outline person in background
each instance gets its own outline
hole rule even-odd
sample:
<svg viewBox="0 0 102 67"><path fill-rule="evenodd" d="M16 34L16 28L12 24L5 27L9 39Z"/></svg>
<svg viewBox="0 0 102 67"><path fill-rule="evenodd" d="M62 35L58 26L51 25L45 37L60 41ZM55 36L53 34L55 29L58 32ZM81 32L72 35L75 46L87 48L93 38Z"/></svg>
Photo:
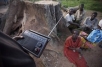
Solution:
<svg viewBox="0 0 102 67"><path fill-rule="evenodd" d="M68 59L70 62L76 65L76 67L88 67L86 62L80 51L80 48L82 44L81 37L79 37L79 32L81 31L77 30L73 30L72 36L70 36L66 39L64 47L64 54Z"/></svg>
<svg viewBox="0 0 102 67"><path fill-rule="evenodd" d="M35 63L33 59L34 58L31 58L29 54L28 55L27 51L24 50L21 46L22 45L20 45L15 41L19 38L23 38L21 37L17 37L13 39L6 35L0 31L0 67L36 67Z"/></svg>
<svg viewBox="0 0 102 67"><path fill-rule="evenodd" d="M102 30L102 19L101 19L98 24Z"/></svg>
<svg viewBox="0 0 102 67"><path fill-rule="evenodd" d="M86 17L86 18L82 24L80 25L83 25L79 28L82 28L85 32L89 34L91 31L98 28L97 26L98 24L98 19L96 18L97 16L97 12L93 12L90 17Z"/></svg>
<svg viewBox="0 0 102 67"><path fill-rule="evenodd" d="M101 31L102 29L102 19L101 19L98 24L98 27ZM102 42L102 40L99 44L99 47L102 48L102 43L101 45Z"/></svg>
<svg viewBox="0 0 102 67"><path fill-rule="evenodd" d="M79 8L76 12L75 14L76 22L80 24L84 18L85 15L84 4L81 4L80 3Z"/></svg>
<svg viewBox="0 0 102 67"><path fill-rule="evenodd" d="M73 14L73 9L70 9L69 12L65 17L66 23L65 22L66 27L68 27L71 32L72 30L73 29L79 26L80 25L74 22L75 20L75 18Z"/></svg>

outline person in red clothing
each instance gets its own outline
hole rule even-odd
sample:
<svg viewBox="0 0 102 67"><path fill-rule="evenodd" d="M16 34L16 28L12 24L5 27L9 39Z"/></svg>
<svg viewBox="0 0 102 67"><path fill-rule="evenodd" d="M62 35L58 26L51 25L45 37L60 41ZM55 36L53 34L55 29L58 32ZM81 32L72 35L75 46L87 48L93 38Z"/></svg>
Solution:
<svg viewBox="0 0 102 67"><path fill-rule="evenodd" d="M77 30L73 30L72 35L73 36L70 36L66 39L64 47L64 54L68 59L70 62L76 65L76 67L88 67L86 62L80 51L80 49L82 42L80 37L79 36L79 32L81 31Z"/></svg>

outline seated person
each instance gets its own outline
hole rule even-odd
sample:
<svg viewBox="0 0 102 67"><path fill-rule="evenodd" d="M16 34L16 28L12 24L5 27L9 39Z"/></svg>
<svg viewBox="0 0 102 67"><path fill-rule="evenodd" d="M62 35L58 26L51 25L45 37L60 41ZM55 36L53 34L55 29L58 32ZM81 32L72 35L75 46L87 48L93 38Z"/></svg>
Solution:
<svg viewBox="0 0 102 67"><path fill-rule="evenodd" d="M77 22L80 24L84 18L85 15L84 4L82 4L78 7L80 8L76 11L75 15L76 21Z"/></svg>
<svg viewBox="0 0 102 67"><path fill-rule="evenodd" d="M70 9L69 12L65 17L66 23L65 22L66 27L67 27L71 30L74 28L78 27L80 25L76 23L74 23L74 19L75 20L73 13L73 9Z"/></svg>
<svg viewBox="0 0 102 67"><path fill-rule="evenodd" d="M79 35L80 31L78 30L73 30L73 31L72 35L67 38L65 42L64 49L64 56L65 54L66 58L68 58L68 59L71 63L75 64L75 67L88 67L88 66L83 56L82 55L80 47L81 49L82 40L81 42L81 37L79 37Z"/></svg>
<svg viewBox="0 0 102 67"><path fill-rule="evenodd" d="M98 24L101 29L102 29L102 19L101 19Z"/></svg>
<svg viewBox="0 0 102 67"><path fill-rule="evenodd" d="M102 19L101 19L98 24L99 29L102 29ZM102 43L101 45L102 42L100 42L99 45L100 48L102 48Z"/></svg>
<svg viewBox="0 0 102 67"><path fill-rule="evenodd" d="M85 31L85 32L89 34L93 29L97 29L98 27L97 28L98 23L98 19L96 18L97 16L97 12L93 12L91 16L90 17L86 17L86 18L82 24L81 29Z"/></svg>

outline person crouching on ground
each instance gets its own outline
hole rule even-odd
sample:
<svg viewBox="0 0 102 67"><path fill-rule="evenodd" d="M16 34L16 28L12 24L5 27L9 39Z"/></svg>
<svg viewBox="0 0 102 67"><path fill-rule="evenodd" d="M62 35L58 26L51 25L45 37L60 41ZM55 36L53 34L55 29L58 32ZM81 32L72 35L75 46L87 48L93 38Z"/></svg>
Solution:
<svg viewBox="0 0 102 67"><path fill-rule="evenodd" d="M66 28L67 26L72 33L72 30L78 28L79 26L79 24L75 23L75 18L73 14L74 14L73 9L70 9L69 12L65 17L66 23L65 22Z"/></svg>
<svg viewBox="0 0 102 67"><path fill-rule="evenodd" d="M68 59L70 62L76 65L76 67L88 67L86 62L80 51L80 49L82 42L80 37L79 36L79 32L81 31L77 30L73 30L72 35L73 36L70 36L66 39L64 47L64 54Z"/></svg>

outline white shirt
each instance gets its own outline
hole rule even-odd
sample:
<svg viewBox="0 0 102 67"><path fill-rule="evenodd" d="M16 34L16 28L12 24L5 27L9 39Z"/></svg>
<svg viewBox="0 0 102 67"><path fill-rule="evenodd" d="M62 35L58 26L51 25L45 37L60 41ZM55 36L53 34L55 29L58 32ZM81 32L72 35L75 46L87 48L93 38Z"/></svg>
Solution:
<svg viewBox="0 0 102 67"><path fill-rule="evenodd" d="M66 24L67 27L71 24L67 22L70 22L68 21L73 22L74 19L75 21L74 15L70 15L68 14L65 16Z"/></svg>
<svg viewBox="0 0 102 67"><path fill-rule="evenodd" d="M102 30L102 19L101 19L98 24L101 28Z"/></svg>

